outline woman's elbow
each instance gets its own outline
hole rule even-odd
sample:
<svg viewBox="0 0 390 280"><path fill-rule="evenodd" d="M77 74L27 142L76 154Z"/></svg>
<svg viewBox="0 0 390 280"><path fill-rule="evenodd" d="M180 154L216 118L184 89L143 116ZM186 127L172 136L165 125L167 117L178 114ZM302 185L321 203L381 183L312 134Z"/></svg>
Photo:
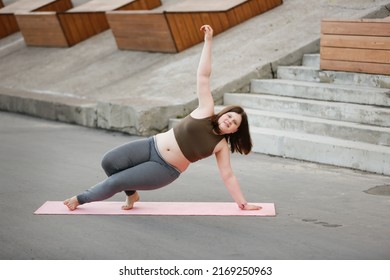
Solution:
<svg viewBox="0 0 390 280"><path fill-rule="evenodd" d="M199 84L209 85L210 81L210 79L211 73L198 73L197 75L197 79Z"/></svg>
<svg viewBox="0 0 390 280"><path fill-rule="evenodd" d="M234 178L234 172L233 174L232 170L228 170L230 171L222 171L221 173L221 177L224 182L228 182L229 181L233 178Z"/></svg>

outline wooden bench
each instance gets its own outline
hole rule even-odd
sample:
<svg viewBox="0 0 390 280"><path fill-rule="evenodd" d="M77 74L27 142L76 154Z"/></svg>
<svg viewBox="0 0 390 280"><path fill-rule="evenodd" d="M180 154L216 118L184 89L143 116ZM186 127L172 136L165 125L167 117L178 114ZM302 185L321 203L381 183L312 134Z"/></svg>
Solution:
<svg viewBox="0 0 390 280"><path fill-rule="evenodd" d="M320 68L326 70L344 71L390 75L390 17L382 19L339 20L324 19L321 23L320 56Z"/></svg>
<svg viewBox="0 0 390 280"><path fill-rule="evenodd" d="M37 0L33 1L29 0L20 0L15 2L0 9L0 39L5 37L20 30L15 17L15 13L19 12L42 11L63 11L69 9L73 6L71 0Z"/></svg>
<svg viewBox="0 0 390 280"><path fill-rule="evenodd" d="M111 11L106 13L109 24L116 40L117 45L119 49L176 53L184 50L203 41L203 34L199 31L200 25L209 24L213 27L215 36L216 35L244 21L282 4L283 0L180 0L174 5L165 8L164 1L162 7L149 11Z"/></svg>
<svg viewBox="0 0 390 280"><path fill-rule="evenodd" d="M127 10L152 9L161 5L160 0L94 0L84 4L62 12L45 12L17 13L16 18L25 41L26 45L31 46L58 47L70 47L80 42L108 29L109 27L105 14L106 11L117 10Z"/></svg>

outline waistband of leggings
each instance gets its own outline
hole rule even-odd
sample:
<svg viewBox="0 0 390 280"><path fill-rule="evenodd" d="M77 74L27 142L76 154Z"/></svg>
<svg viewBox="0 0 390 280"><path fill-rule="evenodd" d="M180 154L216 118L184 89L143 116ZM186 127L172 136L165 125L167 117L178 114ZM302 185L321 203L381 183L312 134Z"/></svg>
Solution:
<svg viewBox="0 0 390 280"><path fill-rule="evenodd" d="M163 162L164 163L171 168L175 170L180 174L181 174L181 171L176 168L176 167L169 163L163 158L158 149L156 140L156 136L153 136L149 138L152 143L152 148L153 146L157 154Z"/></svg>

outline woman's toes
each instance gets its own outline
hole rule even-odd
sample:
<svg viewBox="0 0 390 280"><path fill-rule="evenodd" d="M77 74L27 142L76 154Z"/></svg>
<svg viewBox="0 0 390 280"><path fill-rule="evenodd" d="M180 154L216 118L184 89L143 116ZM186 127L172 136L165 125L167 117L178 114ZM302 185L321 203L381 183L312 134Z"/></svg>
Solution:
<svg viewBox="0 0 390 280"><path fill-rule="evenodd" d="M122 206L122 210L129 210L133 208L132 206L124 205Z"/></svg>

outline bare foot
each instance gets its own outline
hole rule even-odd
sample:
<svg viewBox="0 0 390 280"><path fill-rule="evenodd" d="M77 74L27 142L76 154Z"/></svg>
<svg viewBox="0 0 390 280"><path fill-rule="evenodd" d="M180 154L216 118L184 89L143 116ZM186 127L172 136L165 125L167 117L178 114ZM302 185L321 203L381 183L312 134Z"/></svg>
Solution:
<svg viewBox="0 0 390 280"><path fill-rule="evenodd" d="M76 196L73 197L69 199L67 199L62 203L65 205L72 211L76 209L79 204L79 203Z"/></svg>
<svg viewBox="0 0 390 280"><path fill-rule="evenodd" d="M137 192L136 191L133 195L129 196L126 197L126 199L125 203L122 207L122 210L129 210L133 208L134 203L138 201L140 197L139 196Z"/></svg>

